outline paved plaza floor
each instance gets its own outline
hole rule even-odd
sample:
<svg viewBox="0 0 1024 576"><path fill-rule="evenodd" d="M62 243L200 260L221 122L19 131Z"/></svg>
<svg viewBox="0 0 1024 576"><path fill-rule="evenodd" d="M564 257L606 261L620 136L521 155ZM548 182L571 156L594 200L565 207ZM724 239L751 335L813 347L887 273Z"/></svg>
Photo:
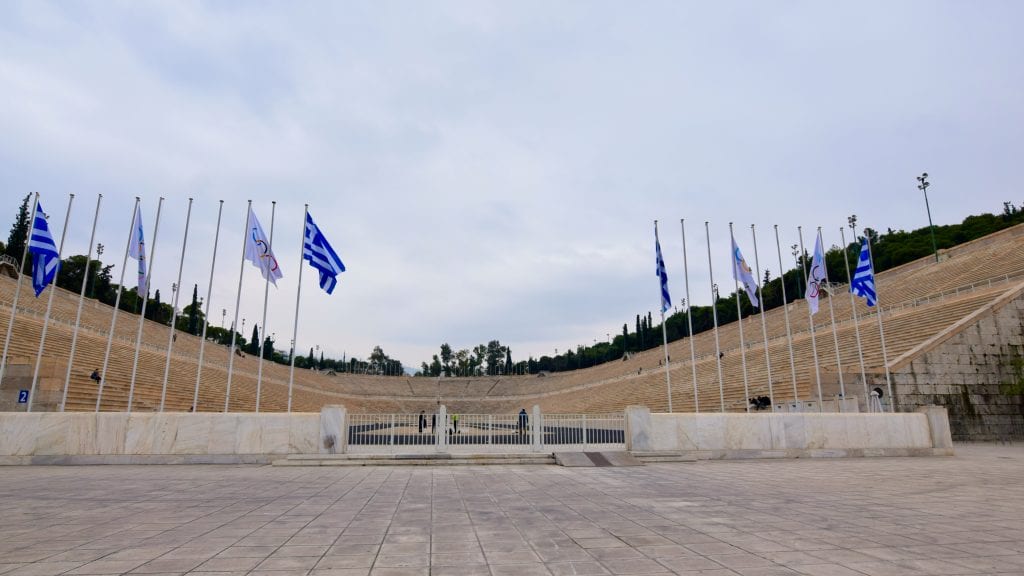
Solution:
<svg viewBox="0 0 1024 576"><path fill-rule="evenodd" d="M815 575L1024 574L1024 446L959 445L957 457L730 461L660 464L628 468L564 468L556 466L392 467L147 466L0 467L0 575L131 574L374 575L536 575L602 574Z"/></svg>

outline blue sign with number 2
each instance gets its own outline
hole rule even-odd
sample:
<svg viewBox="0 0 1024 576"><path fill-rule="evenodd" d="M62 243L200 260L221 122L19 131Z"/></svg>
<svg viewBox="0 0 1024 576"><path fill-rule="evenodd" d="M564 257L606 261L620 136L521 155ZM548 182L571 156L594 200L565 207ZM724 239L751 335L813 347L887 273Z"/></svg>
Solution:
<svg viewBox="0 0 1024 576"><path fill-rule="evenodd" d="M21 389L18 396L18 403L21 404L27 403L29 395L29 390Z"/></svg>

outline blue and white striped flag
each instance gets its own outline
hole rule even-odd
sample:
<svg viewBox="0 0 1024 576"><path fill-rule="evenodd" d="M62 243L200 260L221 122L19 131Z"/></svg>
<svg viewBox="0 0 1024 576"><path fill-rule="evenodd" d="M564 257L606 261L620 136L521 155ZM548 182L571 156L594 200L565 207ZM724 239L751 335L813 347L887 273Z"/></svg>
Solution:
<svg viewBox="0 0 1024 576"><path fill-rule="evenodd" d="M36 212L31 229L29 245L29 251L32 255L32 281L36 297L55 279L60 263L58 250L50 231L46 217L38 201L36 207Z"/></svg>
<svg viewBox="0 0 1024 576"><path fill-rule="evenodd" d="M859 259L850 287L851 292L860 297L865 298L868 306L872 307L876 305L877 299L868 243L867 238L863 238Z"/></svg>
<svg viewBox="0 0 1024 576"><path fill-rule="evenodd" d="M668 283L667 276L660 246L660 242L658 238L657 226L655 223L656 247L656 273L660 280L661 302L661 311L664 313L671 308L671 300L668 289Z"/></svg>
<svg viewBox="0 0 1024 576"><path fill-rule="evenodd" d="M313 267L319 271L320 279L320 287L331 295L337 283L337 275L347 269L338 256L307 212L306 216L305 235L303 250L303 258L309 261Z"/></svg>

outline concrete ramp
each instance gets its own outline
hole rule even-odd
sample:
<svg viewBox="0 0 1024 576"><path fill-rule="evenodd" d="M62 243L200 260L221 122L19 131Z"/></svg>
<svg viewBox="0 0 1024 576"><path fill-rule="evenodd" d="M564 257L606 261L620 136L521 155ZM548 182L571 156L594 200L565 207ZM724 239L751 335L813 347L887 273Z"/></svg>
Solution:
<svg viewBox="0 0 1024 576"><path fill-rule="evenodd" d="M609 467L632 466L641 466L645 464L627 452L621 452L556 452L554 455L557 463L562 466L569 467Z"/></svg>

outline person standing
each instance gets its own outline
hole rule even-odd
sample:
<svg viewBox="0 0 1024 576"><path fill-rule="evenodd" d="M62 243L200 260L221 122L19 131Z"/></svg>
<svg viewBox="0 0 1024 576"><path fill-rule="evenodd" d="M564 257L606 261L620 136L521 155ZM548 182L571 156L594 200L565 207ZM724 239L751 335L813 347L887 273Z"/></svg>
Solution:
<svg viewBox="0 0 1024 576"><path fill-rule="evenodd" d="M452 418L453 430L455 434L458 434L458 424L459 416L457 413L453 413Z"/></svg>
<svg viewBox="0 0 1024 576"><path fill-rule="evenodd" d="M524 435L528 425L528 417L527 413L523 407L518 415L518 433L520 437Z"/></svg>
<svg viewBox="0 0 1024 576"><path fill-rule="evenodd" d="M418 428L419 434L422 434L426 425L425 411L421 410L418 419Z"/></svg>

